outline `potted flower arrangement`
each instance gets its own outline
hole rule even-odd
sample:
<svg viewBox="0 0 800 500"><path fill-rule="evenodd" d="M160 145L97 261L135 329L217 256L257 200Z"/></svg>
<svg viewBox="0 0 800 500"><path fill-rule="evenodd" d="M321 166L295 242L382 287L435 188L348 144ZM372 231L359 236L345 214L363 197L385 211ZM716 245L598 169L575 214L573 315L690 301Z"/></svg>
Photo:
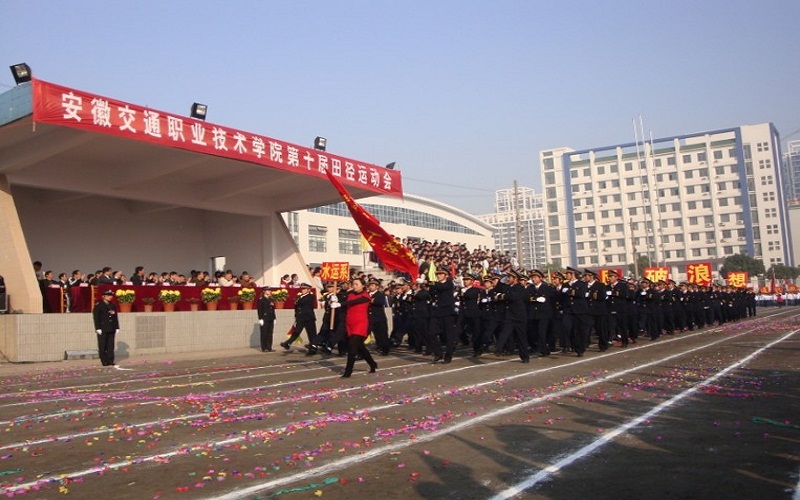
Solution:
<svg viewBox="0 0 800 500"><path fill-rule="evenodd" d="M252 309L253 305L253 301L255 300L256 294L254 288L243 288L238 291L237 295L245 310Z"/></svg>
<svg viewBox="0 0 800 500"><path fill-rule="evenodd" d="M155 303L156 299L152 297L143 297L142 301L144 305L144 312L152 312L153 310L153 304Z"/></svg>
<svg viewBox="0 0 800 500"><path fill-rule="evenodd" d="M218 286L217 288L204 288L201 292L201 298L202 302L206 305L206 310L216 310L218 301L222 296L221 290Z"/></svg>
<svg viewBox="0 0 800 500"><path fill-rule="evenodd" d="M177 290L161 290L159 293L159 299L163 304L165 312L174 311L175 303L179 301L181 297L181 292Z"/></svg>
<svg viewBox="0 0 800 500"><path fill-rule="evenodd" d="M189 298L185 300L190 304L190 310L193 311L198 311L199 309L199 304L201 301L200 299L193 297Z"/></svg>
<svg viewBox="0 0 800 500"><path fill-rule="evenodd" d="M278 289L270 292L270 297L276 304L276 308L282 309L284 303L288 297L288 291L285 289Z"/></svg>
<svg viewBox="0 0 800 500"><path fill-rule="evenodd" d="M238 307L239 299L238 295L233 295L226 298L229 304L229 309L232 310L238 310Z"/></svg>
<svg viewBox="0 0 800 500"><path fill-rule="evenodd" d="M135 299L135 291L133 290L118 289L115 293L119 307L120 312L130 312L132 308L132 305Z"/></svg>

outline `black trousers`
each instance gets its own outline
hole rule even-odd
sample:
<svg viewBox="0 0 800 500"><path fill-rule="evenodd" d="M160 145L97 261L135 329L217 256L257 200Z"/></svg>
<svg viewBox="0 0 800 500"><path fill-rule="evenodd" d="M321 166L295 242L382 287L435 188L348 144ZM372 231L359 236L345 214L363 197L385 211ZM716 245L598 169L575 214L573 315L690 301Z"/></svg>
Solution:
<svg viewBox="0 0 800 500"><path fill-rule="evenodd" d="M343 376L348 377L352 374L356 357L359 356L367 362L370 368L374 370L377 366L369 351L364 344L366 338L358 335L350 335L347 337L348 351L347 360L345 370Z"/></svg>
<svg viewBox="0 0 800 500"><path fill-rule="evenodd" d="M378 322L370 322L369 325L370 330L374 336L377 350L382 354L388 354L390 349L390 343L388 329L388 323L384 321Z"/></svg>
<svg viewBox="0 0 800 500"><path fill-rule="evenodd" d="M526 325L527 322L505 320L497 340L497 346L503 346L509 343L509 340L513 337L516 341L520 358L524 361L530 359L530 349L527 338Z"/></svg>
<svg viewBox="0 0 800 500"><path fill-rule="evenodd" d="M289 339L286 342L290 345L297 340L303 330L305 330L308 338L309 344L314 344L317 340L317 334L316 321L312 320L307 320L309 321L297 322L295 324L295 328L293 333Z"/></svg>
<svg viewBox="0 0 800 500"><path fill-rule="evenodd" d="M260 326L260 340L261 350L264 351L272 349L274 326L274 321L264 321L264 324Z"/></svg>
<svg viewBox="0 0 800 500"><path fill-rule="evenodd" d="M98 349L101 362L103 366L115 365L114 347L115 349L115 332L104 332L98 335Z"/></svg>
<svg viewBox="0 0 800 500"><path fill-rule="evenodd" d="M427 342L428 352L440 357L442 353L441 341L444 340L445 346L445 354L452 355L455 348L457 334L456 321L456 317L452 315L436 316L431 318Z"/></svg>

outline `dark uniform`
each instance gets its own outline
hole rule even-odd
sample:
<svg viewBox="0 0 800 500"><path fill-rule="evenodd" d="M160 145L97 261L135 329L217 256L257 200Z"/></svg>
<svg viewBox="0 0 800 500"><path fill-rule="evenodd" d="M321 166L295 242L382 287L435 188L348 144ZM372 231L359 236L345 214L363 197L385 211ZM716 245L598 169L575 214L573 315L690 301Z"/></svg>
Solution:
<svg viewBox="0 0 800 500"><path fill-rule="evenodd" d="M269 289L265 287L262 294L257 303L257 312L260 324L260 344L262 352L272 352L273 335L276 316L275 309L275 304L269 294Z"/></svg>
<svg viewBox="0 0 800 500"><path fill-rule="evenodd" d="M114 347L115 347L115 335L119 330L119 321L116 307L114 303L106 300L105 297L110 297L114 295L113 291L107 290L102 293L104 299L96 303L93 309L93 315L94 327L98 337L98 349L101 362L103 366L111 366L115 365Z"/></svg>
<svg viewBox="0 0 800 500"><path fill-rule="evenodd" d="M531 349L536 351L541 356L546 356L555 350L555 338L551 329L550 324L555 312L556 292L555 288L543 281L544 276L541 271L535 270L531 274L532 284L526 289L529 297L528 339Z"/></svg>
<svg viewBox="0 0 800 500"><path fill-rule="evenodd" d="M512 283L508 284L503 292L498 298L500 302L506 304L506 311L502 327L498 336L497 343L498 350L509 348L508 345L512 338L516 341L519 356L524 364L530 361L530 348L527 339L527 306L529 297L525 288L516 281L523 277L512 270L509 275L514 278Z"/></svg>
<svg viewBox="0 0 800 500"><path fill-rule="evenodd" d="M565 334L569 336L571 346L578 356L582 357L586 349L589 334L591 326L587 298L589 294L587 284L579 279L580 272L575 269L568 267L565 274L571 274L574 279L561 285L561 290L564 295L564 317L563 322Z"/></svg>
<svg viewBox="0 0 800 500"><path fill-rule="evenodd" d="M429 333L430 313L430 303L431 297L426 284L417 284L416 290L411 295L408 299L411 303L411 332L409 336L409 347L414 349L414 353L421 353L427 341Z"/></svg>
<svg viewBox="0 0 800 500"><path fill-rule="evenodd" d="M609 271L609 276L613 276L608 285L606 291L608 315L608 330L610 339L619 338L622 346L627 347L630 343L628 324L628 315L631 314L633 293L629 288L628 283L618 280L618 274L614 271Z"/></svg>
<svg viewBox="0 0 800 500"><path fill-rule="evenodd" d="M459 313L461 320L462 333L468 343L471 343L473 347L473 355L477 355L483 348L480 301L484 296L484 291L478 287L472 286L475 277L471 275L466 275L463 277L465 286L461 291L459 299L460 304L459 309Z"/></svg>
<svg viewBox="0 0 800 500"><path fill-rule="evenodd" d="M307 354L312 354L316 353L317 332L316 323L316 316L314 310L315 298L310 285L306 283L300 284L301 292L295 297L295 319L294 330L290 338L286 341L280 344L284 349L288 350L293 342L297 340L303 330L305 330L309 341Z"/></svg>
<svg viewBox="0 0 800 500"><path fill-rule="evenodd" d="M584 271L584 277L590 277L585 281L587 288L587 301L589 309L589 320L598 338L599 351L603 352L607 350L610 344L610 340L607 325L607 317L608 313L607 304L606 285L598 280L595 272L586 268ZM591 344L590 339L587 337L587 346Z"/></svg>
<svg viewBox="0 0 800 500"><path fill-rule="evenodd" d="M431 321L427 344L429 351L434 354L434 363L444 359L444 363L450 363L454 352L457 334L456 323L457 318L454 294L454 284L449 276L443 281L437 281L430 284L430 290L432 301ZM441 270L436 271L437 278L443 274L447 275L447 271ZM442 340L445 344L444 358L442 354Z"/></svg>
<svg viewBox="0 0 800 500"><path fill-rule="evenodd" d="M369 330L374 336L377 349L380 355L387 355L390 349L390 345L388 327L388 323L386 313L387 300L385 294L379 290L380 283L376 280L371 280L369 284L376 286L375 290L370 292L370 301L368 310L369 326Z"/></svg>

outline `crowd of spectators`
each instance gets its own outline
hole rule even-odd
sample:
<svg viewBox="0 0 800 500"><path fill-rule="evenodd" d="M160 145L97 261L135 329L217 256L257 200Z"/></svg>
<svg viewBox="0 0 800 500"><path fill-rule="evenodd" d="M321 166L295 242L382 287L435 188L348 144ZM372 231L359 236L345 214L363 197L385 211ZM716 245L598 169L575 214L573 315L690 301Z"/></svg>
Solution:
<svg viewBox="0 0 800 500"><path fill-rule="evenodd" d="M450 275L454 277L468 272L480 275L491 274L502 275L519 268L519 263L515 253L501 252L494 249L487 249L479 248L471 250L463 243L454 243L443 241L411 241L403 240L403 242L416 257L420 266L420 274L427 274L432 267L439 269L447 269Z"/></svg>

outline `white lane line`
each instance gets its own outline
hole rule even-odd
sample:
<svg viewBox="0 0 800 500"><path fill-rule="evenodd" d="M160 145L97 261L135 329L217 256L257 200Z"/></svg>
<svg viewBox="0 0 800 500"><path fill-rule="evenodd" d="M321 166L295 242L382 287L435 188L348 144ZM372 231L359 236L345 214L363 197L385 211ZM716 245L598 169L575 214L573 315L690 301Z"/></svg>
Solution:
<svg viewBox="0 0 800 500"><path fill-rule="evenodd" d="M338 388L289 399L277 399L273 401L238 407L227 411L245 411L278 404L289 403L322 396L343 394L360 389L368 390L374 387L421 380L427 378L503 363L514 362L515 358L482 364L449 369L445 372L436 372L345 388ZM73 441L77 439L130 429L146 428L150 426L167 424L173 422L188 421L206 417L208 413L204 412L128 425L118 428L111 428L104 426L88 431L69 435L51 436L42 439L17 442L0 446L0 451L20 447ZM567 363L520 373L468 386L468 390L496 383L539 374L594 361L602 358L581 358ZM323 379L311 378L261 386L212 393L211 397L223 397L247 391L316 382ZM710 333L720 328L706 330L650 344L646 344L633 348L604 354L604 356L622 355L636 350L645 349ZM184 399L185 395L178 396L140 403L136 406L143 406L168 402L173 399ZM60 416L83 413L89 408L55 413L50 416ZM418 364L425 365L430 362L424 362L408 365L400 365L395 368L404 368L414 366ZM26 420L45 418L49 415L34 415ZM413 402L430 397L431 393L411 400ZM432 396L447 395L447 391ZM120 408L121 404L107 409ZM17 419L8 423L18 423ZM338 375L325 378L338 378ZM715 345L718 341L708 345Z"/></svg>
<svg viewBox="0 0 800 500"><path fill-rule="evenodd" d="M438 430L424 436L416 435L413 441L409 440L399 442L379 448L375 448L363 453L331 462L311 470L301 472L245 488L235 490L229 493L211 497L220 500L235 500L289 484L305 482L315 477L326 475L373 458L415 445L431 441L447 434L460 431L492 419L511 413L519 411L527 407L539 404L550 399L562 397L608 381L633 372L702 350L717 344L751 333L748 331L701 346L627 369L616 372L590 382L539 397L488 413ZM770 346L795 333L793 332L774 342Z"/></svg>
<svg viewBox="0 0 800 500"><path fill-rule="evenodd" d="M611 379L710 347L750 333L749 330L716 341L605 376L585 383L488 413L481 416L458 423L423 436L416 435L414 440L400 441L396 443L328 463L315 469L276 479L227 494L219 498L233 499L286 484L304 481L309 478L343 469L368 458L381 455L417 444L431 441L449 433L459 431L498 417L553 398L558 398L607 381ZM0 494L8 494L20 491L25 491L37 485L42 485L68 477L72 479L140 464L154 462L160 462L166 459L188 454L195 448L207 446L224 446L245 440L250 433L246 433L226 440L186 445L165 453L111 463L74 472L42 477L37 480L0 489ZM510 377L471 385L416 397L409 402L427 401L432 396L449 395L500 381L530 376L535 372L525 372ZM397 407L395 403L375 406L349 413L359 415L366 414ZM288 424L265 431L278 433L293 424ZM565 366L560 365L539 371L547 371Z"/></svg>
<svg viewBox="0 0 800 500"><path fill-rule="evenodd" d="M689 334L684 334L674 338L662 340L656 343L642 344L623 350L612 352L607 352L605 356L620 355L669 343L677 342L700 335L716 332L722 328L718 327ZM210 397L223 397L253 390L259 390L330 379L337 379L338 375L328 377L298 380L211 393ZM26 421L60 417L76 414L95 409L87 406L86 408L40 414L25 415L9 420L0 421L0 425L9 425ZM493 361L456 368L408 378L385 381L384 384L409 381L469 369L486 367L503 362L515 362L516 358ZM205 381L189 384L183 384L172 386L162 386L138 389L130 391L120 391L102 394L103 399L113 399L114 395L121 392L130 393L145 392L160 389L172 389L187 386L194 386L213 385L215 381ZM15 406L56 402L66 400L85 399L87 395L75 395L74 397L46 400L40 400L3 405L7 408ZM138 403L134 406L144 406L168 402L174 399L181 399L185 396L172 396L168 397L160 397L151 401ZM594 361L599 358L584 358L571 361L557 367L566 367ZM251 376L227 378L223 382L268 376L274 375L266 373ZM430 364L426 361L393 367L397 369ZM103 408L108 411L130 406L123 404ZM315 370L329 370L329 367L307 367L308 371ZM323 395L337 394L339 390L333 390L319 393ZM82 387L105 387L105 383L93 385L87 385ZM149 422L141 425L149 425L155 422ZM541 369L532 373L541 373Z"/></svg>
<svg viewBox="0 0 800 500"><path fill-rule="evenodd" d="M492 500L508 499L521 494L565 468L582 459L601 447L613 441L616 437L645 422L682 400L741 366L749 362L764 351L796 334L799 330L795 330L760 348L749 355L735 362L707 379L663 402L644 414L625 424L614 429L551 465L532 475L523 481L495 495Z"/></svg>

